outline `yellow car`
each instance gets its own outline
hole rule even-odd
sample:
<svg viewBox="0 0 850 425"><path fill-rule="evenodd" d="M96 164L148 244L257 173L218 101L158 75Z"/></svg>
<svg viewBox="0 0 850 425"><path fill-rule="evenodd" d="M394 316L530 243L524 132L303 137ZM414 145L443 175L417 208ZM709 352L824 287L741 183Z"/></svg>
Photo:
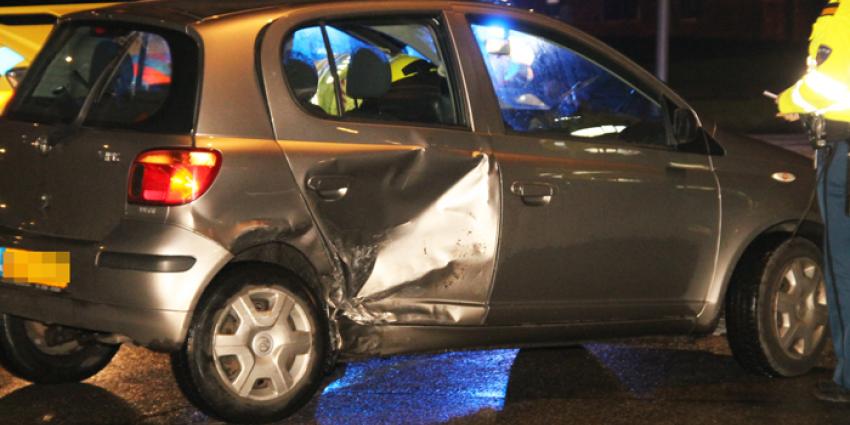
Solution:
<svg viewBox="0 0 850 425"><path fill-rule="evenodd" d="M26 6L33 2L19 1L3 2L4 6L0 6L0 113L13 94L12 81L6 77L7 72L16 68L26 68L41 49L56 21L59 16L78 11L108 6L115 3L94 0L82 3L70 3L59 0L47 0L38 5Z"/></svg>

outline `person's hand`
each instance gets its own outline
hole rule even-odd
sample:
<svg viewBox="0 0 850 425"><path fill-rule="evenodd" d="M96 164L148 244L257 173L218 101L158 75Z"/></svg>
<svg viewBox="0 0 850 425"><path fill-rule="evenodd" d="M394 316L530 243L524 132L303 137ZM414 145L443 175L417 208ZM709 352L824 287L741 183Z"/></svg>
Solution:
<svg viewBox="0 0 850 425"><path fill-rule="evenodd" d="M797 113L778 113L776 116L783 119L788 122L796 122L800 120L800 115ZM779 99L778 97L774 99L774 100L777 106L780 104Z"/></svg>
<svg viewBox="0 0 850 425"><path fill-rule="evenodd" d="M800 115L796 113L792 113L784 114L780 113L776 115L776 116L783 119L788 122L796 122L800 120Z"/></svg>

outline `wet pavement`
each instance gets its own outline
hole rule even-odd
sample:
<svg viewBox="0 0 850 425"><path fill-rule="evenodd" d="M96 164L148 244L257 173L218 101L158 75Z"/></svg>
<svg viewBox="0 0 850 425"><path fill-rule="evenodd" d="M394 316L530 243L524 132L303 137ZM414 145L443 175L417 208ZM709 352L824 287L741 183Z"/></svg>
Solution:
<svg viewBox="0 0 850 425"><path fill-rule="evenodd" d="M295 417L282 424L554 424L819 424L850 424L850 407L825 404L812 399L811 390L817 381L829 378L832 360L827 355L814 373L797 379L769 379L749 375L733 360L723 337L713 336L702 338L656 338L555 349L494 350L394 357L353 363L329 378L325 390ZM218 424L197 411L182 397L171 375L167 356L134 347L123 347L111 366L85 383L55 386L31 386L0 370L0 424Z"/></svg>

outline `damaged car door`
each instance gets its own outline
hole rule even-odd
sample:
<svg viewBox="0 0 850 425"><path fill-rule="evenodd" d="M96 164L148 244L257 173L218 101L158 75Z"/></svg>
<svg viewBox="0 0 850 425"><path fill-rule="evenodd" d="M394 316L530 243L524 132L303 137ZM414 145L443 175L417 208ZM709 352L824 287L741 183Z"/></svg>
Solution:
<svg viewBox="0 0 850 425"><path fill-rule="evenodd" d="M354 322L435 325L482 325L486 316L496 253L499 195L497 172L486 149L486 141L470 130L461 106L462 92L450 51L449 35L439 14L399 18L379 17L328 20L308 16L298 27L273 25L266 34L263 50L266 89L275 123L299 123L276 127L277 138L310 209L343 275L330 295L332 305Z"/></svg>

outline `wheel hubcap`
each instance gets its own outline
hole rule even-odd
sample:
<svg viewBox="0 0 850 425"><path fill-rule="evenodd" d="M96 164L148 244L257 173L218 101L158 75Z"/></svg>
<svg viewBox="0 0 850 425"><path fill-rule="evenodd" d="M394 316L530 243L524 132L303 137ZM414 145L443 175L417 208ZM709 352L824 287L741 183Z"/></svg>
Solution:
<svg viewBox="0 0 850 425"><path fill-rule="evenodd" d="M793 358L802 358L811 354L824 338L828 317L825 286L822 271L816 262L807 258L798 258L789 263L782 276L780 286L774 297L775 329L781 346L785 353Z"/></svg>
<svg viewBox="0 0 850 425"><path fill-rule="evenodd" d="M227 387L241 397L261 401L272 400L286 395L305 377L313 353L312 340L313 328L307 314L307 307L289 292L279 288L254 288L244 290L232 298L217 317L212 345L216 369L220 377Z"/></svg>
<svg viewBox="0 0 850 425"><path fill-rule="evenodd" d="M271 336L265 333L261 333L256 336L252 344L253 351L256 355L265 356L271 354L274 342Z"/></svg>

